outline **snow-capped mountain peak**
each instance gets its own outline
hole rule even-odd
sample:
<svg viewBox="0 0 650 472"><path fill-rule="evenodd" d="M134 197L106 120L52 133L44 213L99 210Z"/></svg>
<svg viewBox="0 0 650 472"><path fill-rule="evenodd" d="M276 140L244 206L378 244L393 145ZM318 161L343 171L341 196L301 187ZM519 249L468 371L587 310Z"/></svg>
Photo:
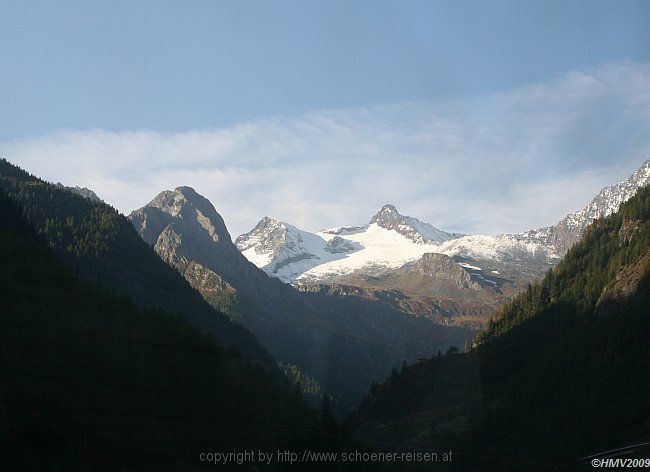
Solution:
<svg viewBox="0 0 650 472"><path fill-rule="evenodd" d="M284 223L278 220L264 216L250 232L241 235L236 238L235 243L237 247L240 251L244 251L254 246L259 253L271 250L279 244L281 244L286 231L286 227Z"/></svg>
<svg viewBox="0 0 650 472"><path fill-rule="evenodd" d="M381 227L389 230L393 230L411 240L417 243L434 242L440 243L452 239L458 238L463 235L443 231L429 224L412 217L403 215L399 213L395 206L387 204L382 207L380 211L372 217L369 224L376 224Z"/></svg>
<svg viewBox="0 0 650 472"><path fill-rule="evenodd" d="M407 263L417 260L427 253L433 253L473 260L492 260L507 261L538 260L545 263L555 257L540 243L519 241L513 236L470 236L445 232L409 216L401 215L393 205L385 205L366 225L341 227L310 233L283 222L265 217L249 232L237 238L236 245L246 258L269 274L286 282L306 283L335 281L356 274L378 275L388 270L395 270Z"/></svg>
<svg viewBox="0 0 650 472"><path fill-rule="evenodd" d="M618 210L619 206L633 196L639 188L650 184L650 159L648 159L636 172L626 179L616 184L606 187L599 192L587 206L580 210L568 215L554 226L541 228L522 233L518 236L526 239L540 242L553 247L558 254L564 254L573 244L579 240L587 226L593 222L593 220L607 216Z"/></svg>
<svg viewBox="0 0 650 472"><path fill-rule="evenodd" d="M286 282L293 281L299 274L320 263L322 258L328 259L355 249L338 235L329 242L316 234L301 230L290 224L265 216L251 231L238 237L235 242L238 249L243 253L246 258L271 275L275 276Z"/></svg>
<svg viewBox="0 0 650 472"><path fill-rule="evenodd" d="M605 188L583 209L568 215L565 219L570 227L579 227L583 229L595 219L607 216L618 210L619 206L630 198L636 193L637 189L650 183L650 159L648 159L636 172L626 179L614 185Z"/></svg>
<svg viewBox="0 0 650 472"><path fill-rule="evenodd" d="M429 253L443 254L461 262L496 264L506 270L507 266L517 273L533 273L529 268L535 268L535 273L542 273L555 264L568 248L581 237L584 230L594 219L605 216L617 210L620 204L630 198L638 188L650 184L650 159L633 175L619 183L603 189L584 209L571 214L554 226L517 234L487 235L465 235L446 232L412 217L400 214L395 205L385 204L366 225L337 227L313 233L301 230L284 222L265 218L250 232L237 238L237 245L247 258L270 275L287 282L329 282L343 279L356 274L375 275L396 269Z"/></svg>
<svg viewBox="0 0 650 472"><path fill-rule="evenodd" d="M379 211L379 212L372 217L370 223L374 223L385 220L388 221L398 219L400 219L402 216L394 205L389 204L385 204Z"/></svg>

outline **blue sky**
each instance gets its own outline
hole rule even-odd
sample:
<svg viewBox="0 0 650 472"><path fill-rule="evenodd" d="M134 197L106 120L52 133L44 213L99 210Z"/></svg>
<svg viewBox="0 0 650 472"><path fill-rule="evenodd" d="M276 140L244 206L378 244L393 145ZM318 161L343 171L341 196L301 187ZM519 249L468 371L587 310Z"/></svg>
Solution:
<svg viewBox="0 0 650 472"><path fill-rule="evenodd" d="M4 93L0 138L14 138L62 129L100 128L110 130L149 129L175 131L228 125L247 119L326 108L340 108L407 100L426 100L449 94L461 95L499 91L551 78L556 74L625 59L650 60L650 4L646 1L577 2L537 1L488 2L384 1L240 1L168 2L162 1L90 2L69 0L62 2L2 2L0 9L0 54L3 63L0 86Z"/></svg>
<svg viewBox="0 0 650 472"><path fill-rule="evenodd" d="M248 229L266 213L308 228L365 221L388 200L407 212L447 229L489 232L512 231L550 223L579 206L602 186L626 176L650 156L650 76L650 1L379 2L324 1L320 2L82 2L2 2L0 9L1 104L0 153L48 179L90 186L125 213L144 203L164 188L191 184L211 198L235 234ZM554 182L564 183L559 197Z"/></svg>

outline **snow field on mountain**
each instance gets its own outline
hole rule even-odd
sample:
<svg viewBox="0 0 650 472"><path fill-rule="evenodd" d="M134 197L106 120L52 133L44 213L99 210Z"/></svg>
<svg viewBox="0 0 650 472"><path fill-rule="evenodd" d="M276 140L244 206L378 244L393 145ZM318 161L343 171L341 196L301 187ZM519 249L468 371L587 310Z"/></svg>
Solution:
<svg viewBox="0 0 650 472"><path fill-rule="evenodd" d="M579 237L583 229L595 218L607 215L617 210L620 204L630 198L640 186L647 185L650 180L650 160L647 160L636 173L618 184L605 188L584 208L568 215L555 226L540 228L516 234L486 235L464 235L448 233L418 219L400 214L393 205L385 205L372 219L370 224L326 229L315 233L307 232L280 221L264 218L254 230L238 238L238 246L247 259L271 275L287 282L311 282L328 281L354 273L374 275L384 269L395 269L420 258L427 253L436 253L458 258L460 265L471 270L481 270L475 263L482 261L494 261L508 264L555 263L574 237ZM557 231L562 224L574 229L575 235Z"/></svg>

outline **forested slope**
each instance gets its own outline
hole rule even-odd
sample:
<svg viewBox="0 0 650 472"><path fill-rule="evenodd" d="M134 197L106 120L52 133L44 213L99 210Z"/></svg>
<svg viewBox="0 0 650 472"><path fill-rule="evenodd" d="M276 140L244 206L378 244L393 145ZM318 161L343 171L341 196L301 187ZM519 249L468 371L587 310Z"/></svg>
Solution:
<svg viewBox="0 0 650 472"><path fill-rule="evenodd" d="M424 447L449 447L458 452L457 469L543 470L578 466L580 457L626 445L647 441L650 436L650 399L647 378L650 367L650 349L647 338L650 326L650 188L644 187L614 214L593 224L580 242L569 251L564 260L538 284L532 286L495 314L487 330L476 338L471 352L437 357L420 362L395 373L387 383L372 388L352 422L362 436Z"/></svg>
<svg viewBox="0 0 650 472"><path fill-rule="evenodd" d="M327 442L320 433L322 424L333 424L330 418L321 419L309 410L296 391L230 349L221 349L212 334L202 333L179 316L156 308L139 309L130 299L99 283L81 279L65 266L22 214L22 209L0 189L0 415L0 461L7 470L85 470L135 468L185 470L201 467L200 452L258 449L269 451L314 447Z"/></svg>
<svg viewBox="0 0 650 472"><path fill-rule="evenodd" d="M20 206L26 218L67 266L81 278L97 281L121 294L128 295L140 307L152 306L181 314L190 323L213 333L220 344L227 347L231 346L270 369L274 369L274 362L250 332L207 304L179 273L162 261L155 253L137 234L128 220L107 204L82 197L64 188L44 181L1 159L0 164L0 185ZM20 268L21 261L15 259L16 271Z"/></svg>

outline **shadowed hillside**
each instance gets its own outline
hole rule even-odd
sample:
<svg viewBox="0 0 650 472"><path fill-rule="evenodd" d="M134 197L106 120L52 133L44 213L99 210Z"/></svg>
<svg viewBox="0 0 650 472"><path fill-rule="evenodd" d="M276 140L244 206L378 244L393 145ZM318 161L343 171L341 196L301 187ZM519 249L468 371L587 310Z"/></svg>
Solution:
<svg viewBox="0 0 650 472"><path fill-rule="evenodd" d="M10 469L57 470L132 467L200 468L199 453L205 451L257 448L268 450L320 443L320 421L289 384L271 376L260 367L250 363L238 353L220 347L212 334L203 334L180 317L156 308L138 309L127 296L117 295L111 288L79 278L64 266L22 215L22 210L0 189L0 324L1 328L0 441L3 445L0 462Z"/></svg>
<svg viewBox="0 0 650 472"><path fill-rule="evenodd" d="M471 352L436 357L396 371L386 383L374 387L362 404L352 422L363 437L433 448L450 448L457 452L454 467L460 470L549 470L580 465L578 459L587 455L645 441L650 437L650 398L647 385L647 374L650 370L650 348L646 340L650 324L650 189L646 186L611 216L596 221L556 268L539 283L531 286L494 315L487 330L476 338Z"/></svg>
<svg viewBox="0 0 650 472"><path fill-rule="evenodd" d="M85 198L62 187L45 182L2 159L0 163L0 185L21 207L26 218L71 271L83 278L97 281L121 294L127 295L140 307L154 306L175 313L181 313L186 320L202 329L211 331L219 343L237 350L269 369L275 369L274 362L248 331L208 305L202 298L176 271L160 260L154 252L136 233L127 219L110 206L102 202Z"/></svg>

